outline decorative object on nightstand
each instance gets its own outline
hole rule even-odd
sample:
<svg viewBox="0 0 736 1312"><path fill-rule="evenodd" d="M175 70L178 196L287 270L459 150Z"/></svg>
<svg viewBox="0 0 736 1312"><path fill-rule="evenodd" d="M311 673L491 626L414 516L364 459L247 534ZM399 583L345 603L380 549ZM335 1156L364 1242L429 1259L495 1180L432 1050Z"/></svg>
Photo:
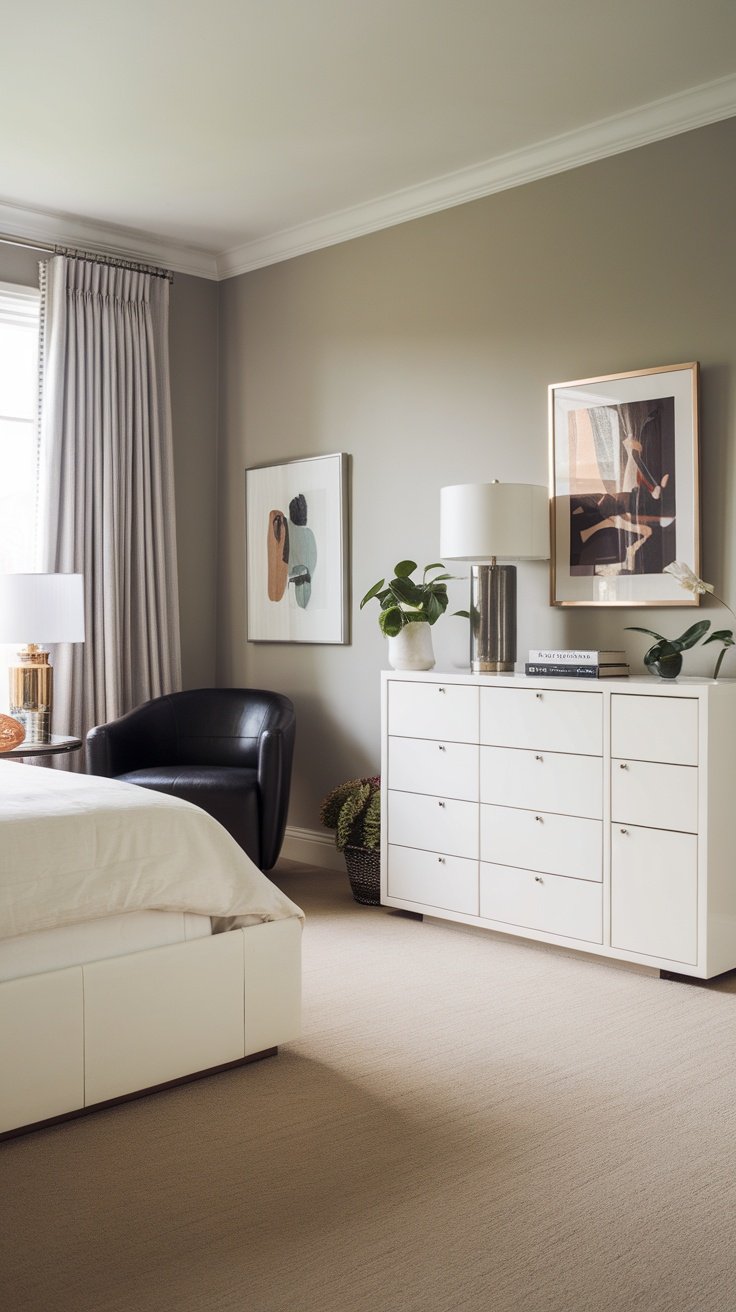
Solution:
<svg viewBox="0 0 736 1312"><path fill-rule="evenodd" d="M388 655L389 663L394 669L425 670L432 668L435 663L431 637L431 627L448 607L447 581L453 577L444 571L444 565L439 562L424 566L421 583L415 582L411 576L419 568L415 561L405 560L398 562L394 568L395 577L387 582L382 578L370 588L360 603L360 610L374 597L380 604L379 627L388 639L389 649ZM429 578L430 572L438 570L442 572Z"/></svg>
<svg viewBox="0 0 736 1312"><path fill-rule="evenodd" d="M544 560L549 558L549 509L547 488L539 485L492 483L454 485L441 488L440 554L445 558L471 561L470 632L470 663L472 672L487 673L512 672L516 659L516 566L497 564L498 558L513 560Z"/></svg>
<svg viewBox="0 0 736 1312"><path fill-rule="evenodd" d="M50 743L53 700L53 671L46 651L39 645L46 643L75 643L84 641L84 604L82 575L32 573L0 575L0 643L25 643L19 654L19 664L10 667L10 713L24 726L27 743Z"/></svg>
<svg viewBox="0 0 736 1312"><path fill-rule="evenodd" d="M25 737L25 730L22 724L11 716L0 714L0 753L5 753L17 748L23 741Z"/></svg>
<svg viewBox="0 0 736 1312"><path fill-rule="evenodd" d="M343 851L354 900L364 905L380 905L380 776L369 776L346 781L327 795L321 804L320 819L324 827L335 831L337 849Z"/></svg>

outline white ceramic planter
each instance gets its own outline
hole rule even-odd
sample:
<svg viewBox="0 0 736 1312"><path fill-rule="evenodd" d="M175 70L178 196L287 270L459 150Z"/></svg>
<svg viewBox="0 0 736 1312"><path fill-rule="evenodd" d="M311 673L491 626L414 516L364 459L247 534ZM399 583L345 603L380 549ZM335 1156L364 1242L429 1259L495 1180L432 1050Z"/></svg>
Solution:
<svg viewBox="0 0 736 1312"><path fill-rule="evenodd" d="M435 664L430 625L426 622L406 624L396 636L388 638L388 658L390 666L397 670L425 670L433 668Z"/></svg>

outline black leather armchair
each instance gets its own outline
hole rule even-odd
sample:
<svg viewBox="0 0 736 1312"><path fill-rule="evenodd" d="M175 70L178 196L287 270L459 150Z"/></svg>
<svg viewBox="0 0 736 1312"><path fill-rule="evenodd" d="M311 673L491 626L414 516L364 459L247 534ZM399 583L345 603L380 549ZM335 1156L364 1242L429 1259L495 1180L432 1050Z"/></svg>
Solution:
<svg viewBox="0 0 736 1312"><path fill-rule="evenodd" d="M202 689L171 694L149 701L116 720L89 730L86 742L87 772L136 784L182 798L203 808L223 825L263 872L275 866L283 840L289 799L295 730L294 708L287 696L258 689Z"/></svg>

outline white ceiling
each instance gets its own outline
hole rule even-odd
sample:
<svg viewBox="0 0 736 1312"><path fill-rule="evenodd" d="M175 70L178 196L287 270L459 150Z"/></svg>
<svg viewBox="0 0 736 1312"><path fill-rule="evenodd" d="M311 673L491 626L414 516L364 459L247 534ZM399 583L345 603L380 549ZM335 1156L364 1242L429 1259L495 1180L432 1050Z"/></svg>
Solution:
<svg viewBox="0 0 736 1312"><path fill-rule="evenodd" d="M252 268L736 113L736 4L731 0L342 0L134 0L112 6L93 0L38 0L21 8L16 0L3 0L3 64L0 133L0 231L157 256L174 267L216 278Z"/></svg>

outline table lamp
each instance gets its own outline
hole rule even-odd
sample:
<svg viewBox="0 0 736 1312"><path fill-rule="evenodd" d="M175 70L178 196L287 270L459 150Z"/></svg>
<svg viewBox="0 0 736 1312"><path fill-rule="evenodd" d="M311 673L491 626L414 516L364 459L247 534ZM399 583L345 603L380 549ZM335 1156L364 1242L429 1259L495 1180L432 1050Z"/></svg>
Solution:
<svg viewBox="0 0 736 1312"><path fill-rule="evenodd" d="M513 671L516 658L516 566L497 564L497 559L526 560L549 558L549 499L547 486L494 482L454 485L441 488L440 556L444 560L462 560L471 562L470 631L470 665L473 672L494 673Z"/></svg>
<svg viewBox="0 0 736 1312"><path fill-rule="evenodd" d="M24 643L24 647L18 654L19 663L9 668L10 714L24 726L28 743L47 743L51 741L51 720L53 704L53 671L48 659L49 655L39 644L84 641L84 612L83 579L81 574L51 574L33 573L0 575L0 643Z"/></svg>

